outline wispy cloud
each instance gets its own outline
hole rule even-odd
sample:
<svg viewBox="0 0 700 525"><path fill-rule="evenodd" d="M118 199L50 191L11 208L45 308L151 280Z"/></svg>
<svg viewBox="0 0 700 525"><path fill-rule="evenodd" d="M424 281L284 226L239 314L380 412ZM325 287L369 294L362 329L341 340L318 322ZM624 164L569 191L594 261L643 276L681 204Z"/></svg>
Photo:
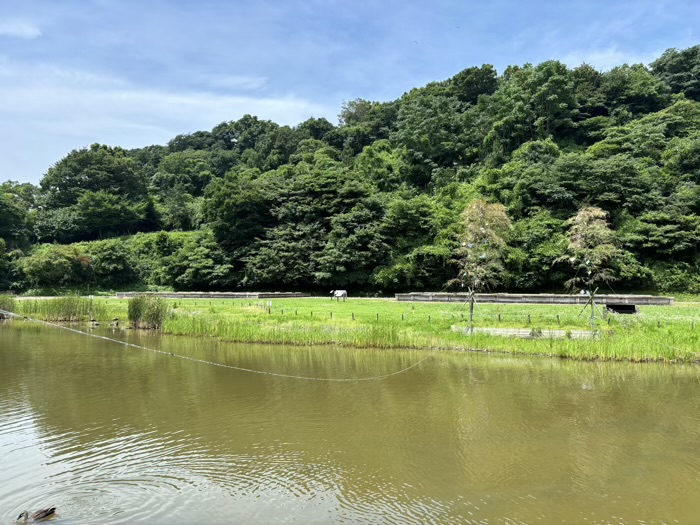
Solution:
<svg viewBox="0 0 700 525"><path fill-rule="evenodd" d="M262 88L267 83L267 78L260 76L228 75L218 75L208 74L206 75L201 75L198 79L201 84L211 87L218 88L224 88L238 90L253 90Z"/></svg>
<svg viewBox="0 0 700 525"><path fill-rule="evenodd" d="M3 19L5 20L0 19L0 36L5 36L26 39L31 39L36 38L42 35L42 33L38 26L28 21L15 18Z"/></svg>
<svg viewBox="0 0 700 525"><path fill-rule="evenodd" d="M121 79L41 64L26 65L5 59L0 61L0 120L4 124L0 130L0 141L13 155L0 156L0 181L9 178L38 181L49 166L71 150L97 142L130 148L165 143L176 135L211 128L225 120L235 120L248 113L283 124L294 125L312 116L332 118L338 110L302 98L291 96L272 97L245 95L229 95L200 90L184 91L170 91L131 84Z"/></svg>

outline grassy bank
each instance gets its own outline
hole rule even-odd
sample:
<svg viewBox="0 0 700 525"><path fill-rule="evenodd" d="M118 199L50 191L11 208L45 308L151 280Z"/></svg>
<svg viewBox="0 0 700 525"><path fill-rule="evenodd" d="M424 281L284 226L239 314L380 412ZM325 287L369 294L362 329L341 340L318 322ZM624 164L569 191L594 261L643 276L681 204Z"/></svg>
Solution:
<svg viewBox="0 0 700 525"><path fill-rule="evenodd" d="M560 356L586 360L595 359L645 361L691 362L700 360L700 304L687 302L665 307L641 307L639 316L610 315L605 319L597 318L598 337L590 339L552 339L547 337L528 339L464 333L468 325L468 305L453 303L408 303L385 299L351 299L344 303L323 298L248 301L222 300L169 300L173 312L166 319L161 329L166 333L204 337L215 337L229 341L299 345L324 344L380 348L442 348ZM523 328L534 330L590 330L588 310L581 314L581 307L574 305L507 305L486 304L476 307L474 327ZM65 315L66 307L58 308L62 299L18 300L15 308L18 313L47 320L68 320L56 314ZM127 300L95 298L90 306L91 315L98 320L127 319ZM82 320L85 316L86 299L82 299Z"/></svg>

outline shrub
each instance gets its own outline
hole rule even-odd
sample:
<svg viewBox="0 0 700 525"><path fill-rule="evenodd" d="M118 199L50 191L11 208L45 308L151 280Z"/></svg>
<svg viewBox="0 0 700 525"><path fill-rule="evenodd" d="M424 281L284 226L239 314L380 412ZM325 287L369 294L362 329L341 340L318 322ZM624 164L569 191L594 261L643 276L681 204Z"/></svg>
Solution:
<svg viewBox="0 0 700 525"><path fill-rule="evenodd" d="M30 284L34 286L64 286L79 285L89 281L90 266L88 257L75 245L67 246L46 244L36 248L34 252L23 260L22 264L24 272Z"/></svg>

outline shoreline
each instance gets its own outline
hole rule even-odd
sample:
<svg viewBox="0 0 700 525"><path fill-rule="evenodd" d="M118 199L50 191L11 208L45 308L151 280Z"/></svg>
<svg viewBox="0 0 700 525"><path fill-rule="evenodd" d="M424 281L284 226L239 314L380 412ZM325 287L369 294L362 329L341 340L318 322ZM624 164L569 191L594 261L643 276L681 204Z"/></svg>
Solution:
<svg viewBox="0 0 700 525"><path fill-rule="evenodd" d="M546 337L547 333L562 333L590 330L590 316L575 305L531 305L479 304L474 317L475 334L463 334L468 325L468 307L458 303L419 303L399 302L388 299L350 299L343 303L319 297L255 301L184 299L166 300L170 311L160 331L164 334L214 338L223 342L304 346L327 345L358 348L387 349L439 350L566 358L583 361L614 361L670 363L700 363L700 306L679 302L672 306L643 306L637 315L609 314L606 319L595 318L598 337L581 339ZM15 303L16 314L50 322L60 321L69 317L62 308L73 307L70 317L75 319L93 318L106 325L117 317L123 327L127 325L127 300L99 297L91 301L87 299L55 300L25 298ZM523 339L479 332L484 329L499 332L529 332L545 336Z"/></svg>

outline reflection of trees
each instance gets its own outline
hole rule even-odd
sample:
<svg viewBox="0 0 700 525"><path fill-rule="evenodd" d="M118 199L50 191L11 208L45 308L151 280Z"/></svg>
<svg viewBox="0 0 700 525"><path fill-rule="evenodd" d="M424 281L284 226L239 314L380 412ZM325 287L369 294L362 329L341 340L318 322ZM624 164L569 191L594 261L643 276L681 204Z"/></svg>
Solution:
<svg viewBox="0 0 700 525"><path fill-rule="evenodd" d="M525 494L559 494L571 508L595 504L611 490L635 492L634 498L650 508L659 501L655 486L673 483L677 490L666 497L680 501L688 496L693 483L678 483L679 471L666 467L668 462L689 463L700 426L690 411L699 407L690 394L698 377L694 368L588 363L451 353L439 354L409 372L376 382L338 383L290 380L215 367L65 333L3 328L0 351L0 395L4 398L23 391L33 407L50 454L57 459L67 451L98 449L105 441L133 433L166 440L179 433L177 457L196 452L213 477L232 475L231 465L245 465L261 479L291 476L298 490L314 492L312 479L352 499L383 491L406 503L426 498L446 503L458 501L464 494L497 494L507 509L510 499ZM318 377L370 376L393 372L426 357L422 352L367 351L330 348L294 348L226 345L203 339L165 338L129 332L128 338L152 348L247 368ZM641 483L644 475L653 476L654 483ZM62 435L60 442L48 437Z"/></svg>

